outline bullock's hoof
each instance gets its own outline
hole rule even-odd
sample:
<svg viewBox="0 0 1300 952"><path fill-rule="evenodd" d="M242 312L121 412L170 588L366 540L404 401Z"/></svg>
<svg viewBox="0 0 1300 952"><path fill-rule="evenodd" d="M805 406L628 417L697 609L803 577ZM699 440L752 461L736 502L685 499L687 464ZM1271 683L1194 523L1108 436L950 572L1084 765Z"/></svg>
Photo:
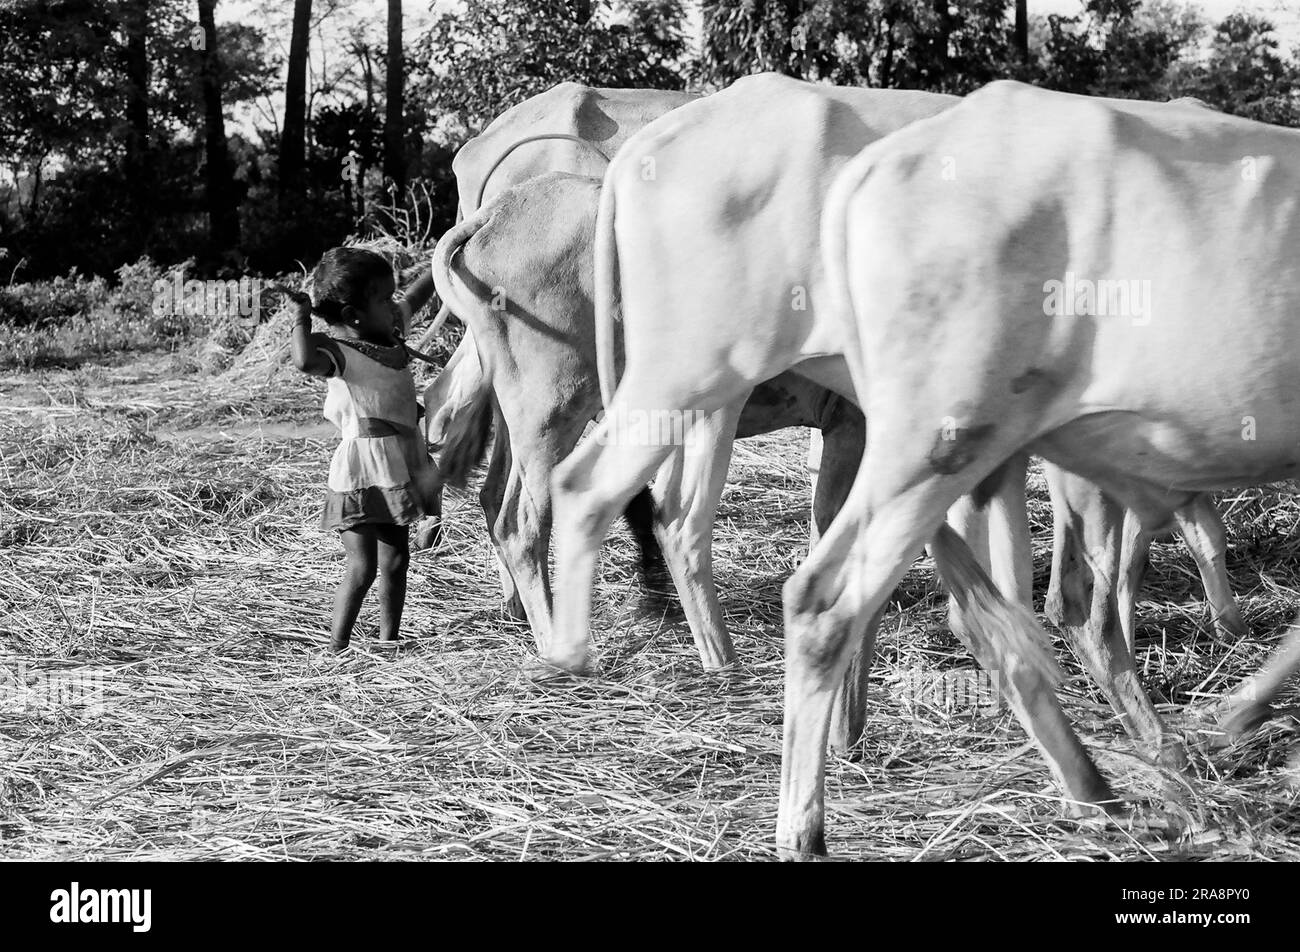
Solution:
<svg viewBox="0 0 1300 952"><path fill-rule="evenodd" d="M416 551L423 551L431 549L437 546L441 540L442 534L442 522L440 517L435 516L424 519L417 524L411 536L411 550Z"/></svg>
<svg viewBox="0 0 1300 952"><path fill-rule="evenodd" d="M1283 783L1286 788L1293 790L1300 791L1300 749L1292 753L1287 762L1286 771L1283 776Z"/></svg>
<svg viewBox="0 0 1300 952"><path fill-rule="evenodd" d="M534 682L550 682L573 678L589 677L595 673L585 655L579 658L562 661L537 657L529 659L524 666L524 675Z"/></svg>
<svg viewBox="0 0 1300 952"><path fill-rule="evenodd" d="M779 859L784 862L806 862L824 860L827 856L823 829L805 834L779 838L777 848Z"/></svg>

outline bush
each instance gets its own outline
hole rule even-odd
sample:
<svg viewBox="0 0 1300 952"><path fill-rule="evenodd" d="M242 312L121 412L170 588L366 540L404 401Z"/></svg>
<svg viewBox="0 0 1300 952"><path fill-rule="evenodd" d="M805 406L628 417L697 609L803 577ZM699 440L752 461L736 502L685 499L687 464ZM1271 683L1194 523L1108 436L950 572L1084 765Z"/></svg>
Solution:
<svg viewBox="0 0 1300 952"><path fill-rule="evenodd" d="M165 268L146 257L118 268L114 284L79 274L0 287L0 368L32 368L51 365L68 366L113 353L185 348L193 369L205 372L244 371L273 374L287 361L290 319L268 310L281 302L268 292L252 296L275 281L296 285L303 279L299 271L265 279L246 274L241 282L205 281L200 289L187 284L196 277L193 259ZM399 284L405 288L428 264L432 230L424 218L391 220L389 234L351 237L342 243L362 245L383 254L400 274ZM431 350L445 362L458 337L454 332L442 334ZM201 300L202 306L188 306Z"/></svg>
<svg viewBox="0 0 1300 952"><path fill-rule="evenodd" d="M91 311L107 302L109 298L109 290L106 282L97 277L87 279L74 271L68 275L49 280L0 287L0 323L20 328L56 325Z"/></svg>
<svg viewBox="0 0 1300 952"><path fill-rule="evenodd" d="M112 286L99 277L87 278L74 272L67 276L0 288L0 367L30 368L48 364L67 365L92 357L123 351L146 351L175 345L201 332L224 315L188 315L181 309L155 307L159 286L170 286L188 270L192 272L192 260L164 269L146 257L118 268L116 283Z"/></svg>

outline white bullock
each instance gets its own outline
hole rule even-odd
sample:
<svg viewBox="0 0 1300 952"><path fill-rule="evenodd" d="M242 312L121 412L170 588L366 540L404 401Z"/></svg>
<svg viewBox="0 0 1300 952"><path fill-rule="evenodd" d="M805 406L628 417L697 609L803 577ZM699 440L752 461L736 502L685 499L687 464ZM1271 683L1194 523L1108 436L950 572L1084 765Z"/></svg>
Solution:
<svg viewBox="0 0 1300 952"><path fill-rule="evenodd" d="M482 203L514 185L553 170L601 177L611 157L627 138L654 119L695 98L696 94L675 91L597 88L566 81L507 110L459 149L453 160L458 196L457 221L470 217ZM440 374L425 390L425 433L445 474L457 483L480 457L485 426L492 414L491 388L482 368L470 328ZM509 459L497 454L490 463L480 496L491 536L502 510L509 476ZM504 608L514 619L525 620L524 602L500 545L492 538L499 559ZM648 549L650 507L647 494L629 502L628 519L642 547L643 560L649 565L655 556ZM451 311L445 299L436 317L423 333L416 349L426 350Z"/></svg>
<svg viewBox="0 0 1300 952"><path fill-rule="evenodd" d="M573 449L586 426L602 410L596 366L593 305L592 246L601 180L564 173L547 173L502 192L443 237L434 253L433 274L438 293L472 332L485 379L501 412L492 468L507 471L504 498L489 511L495 543L515 584L540 648L551 642L551 592L548 569L551 516L550 484L553 467ZM813 521L824 529L836 514L858 468L864 435L861 414L852 404L799 376L783 375L756 388L740 418L739 436L752 436L789 426L809 426L826 433L821 476L814 488ZM725 466L710 485L661 507L654 517L665 542L663 549L704 666L711 670L735 660L712 576L711 537ZM474 451L444 444L442 458L471 459ZM482 433L468 436L470 446L482 445Z"/></svg>
<svg viewBox="0 0 1300 952"><path fill-rule="evenodd" d="M609 318L621 295L628 366L599 438L578 449L557 473L557 587L560 591L555 638L542 655L555 666L579 671L588 664L590 581L596 550L613 512L667 458L677 473L724 469L734 423L750 386L789 367L853 400L838 329L820 314L825 290L818 250L817 210L834 173L854 150L886 133L950 107L957 100L927 93L814 86L771 74L743 79L725 91L672 112L629 141L607 173L597 239L598 343L604 328L602 380L613 378ZM1029 602L1023 461L977 488L981 502L993 497L993 532L976 533L1003 591ZM616 428L637 414L663 412L710 413L684 455L662 446L637 446ZM1127 652L1113 664L1090 664L1132 732L1157 750L1167 746L1148 698L1140 691L1110 689L1113 681L1133 666ZM1069 627L1086 659L1100 656L1090 642L1104 637L1116 612L1114 586L1101 586L1092 622ZM1070 569L1094 554L1069 544L1081 537L1072 518L1063 536L1061 564ZM842 699L861 703L866 663L849 671ZM841 726L860 724L861 711L839 704ZM966 504L957 514L967 533L980 524ZM1053 601L1071 624L1081 612L1059 597ZM1087 607L1085 591L1073 582L1062 591Z"/></svg>
<svg viewBox="0 0 1300 952"><path fill-rule="evenodd" d="M953 106L955 97L919 92L831 87L766 74L742 79L720 93L678 108L631 138L615 156L602 188L596 238L596 344L606 415L592 435L557 468L554 482L556 595L554 636L541 652L546 663L573 672L588 668L591 585L598 547L615 513L653 476L656 501L719 491L742 409L753 387L801 362L799 374L851 401L855 398L850 381L831 339L810 334L823 294L815 212L836 169L870 140ZM847 675L840 695L837 742L848 745L861 731L867 667L864 662ZM690 438L680 447L640 439L634 421L667 412L689 427ZM607 393L616 372L612 313L621 301L626 365L615 397ZM1006 584L1028 599L1027 557L1002 560ZM999 525L991 535L997 539L1025 539L1028 531ZM1012 519L1024 520L1022 477L1018 504L997 507ZM690 546L693 527L686 525L680 543Z"/></svg>
<svg viewBox="0 0 1300 952"><path fill-rule="evenodd" d="M1019 454L1032 451L1088 479L1133 511L1146 531L1163 530L1199 493L1290 478L1300 465L1300 132L1189 108L1101 101L1005 82L984 87L952 110L869 147L844 170L826 200L822 236L829 288L852 377L870 423L866 455L844 511L786 588L786 717L778 843L796 855L823 848L822 770L831 698L864 626L869 628L919 542L961 549L943 520L948 507ZM1054 708L1038 624L983 583L967 622L997 648L990 661L1020 708ZM1111 792L1081 747L1063 759L1051 739L1035 733L1072 800L1104 806ZM1295 636L1256 687L1273 691L1297 654ZM1236 720L1257 714L1259 690L1246 690ZM1057 743L1073 738L1062 721ZM1062 286L1084 289L1063 300ZM1113 635L1106 650L1125 648Z"/></svg>

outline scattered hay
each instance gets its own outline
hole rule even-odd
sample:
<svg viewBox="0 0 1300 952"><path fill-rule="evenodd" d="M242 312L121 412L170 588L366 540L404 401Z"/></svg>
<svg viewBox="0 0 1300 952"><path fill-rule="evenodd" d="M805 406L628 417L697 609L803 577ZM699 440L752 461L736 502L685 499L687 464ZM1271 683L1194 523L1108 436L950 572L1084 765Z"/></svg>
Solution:
<svg viewBox="0 0 1300 952"><path fill-rule="evenodd" d="M167 363L0 378L0 656L9 682L0 702L0 844L6 857L37 859L267 859L518 858L770 859L782 744L780 586L804 551L808 510L800 435L789 433L739 444L718 524L716 558L723 602L741 660L733 671L703 674L683 623L639 615L633 545L621 534L607 546L596 604L603 674L591 680L535 686L517 673L533 649L527 628L500 620L496 569L474 493L450 493L441 548L415 557L405 626L412 647L392 655L374 648L375 604L366 604L354 651L336 660L323 654L339 545L315 527L333 435L319 426L319 393L312 382L268 383L239 394ZM1192 740L1200 776L1189 809L1204 825L1170 842L1066 821L1048 771L1006 709L979 714L908 698L914 672L967 671L971 661L944 628L944 603L924 562L906 577L882 629L866 736L856 759L832 759L827 770L828 841L833 854L891 859L1300 859L1300 806L1287 762L1297 734L1294 713L1277 717L1252 741L1217 753ZM1288 529L1300 514L1295 502L1268 494L1240 494L1230 505L1230 568L1260 642L1223 646L1212 637L1192 566L1180 547L1160 544L1141 608L1140 663L1171 721L1192 732L1199 723L1184 705L1221 692L1257 665L1294 613L1300 566ZM1071 659L1064 655L1067 710L1117 788L1145 803L1160 787ZM1050 515L1040 479L1032 494L1039 592L1045 584Z"/></svg>
<svg viewBox="0 0 1300 952"><path fill-rule="evenodd" d="M291 333L296 319L295 308L283 302L268 318L259 324L249 340L230 361L221 374L222 383L234 388L268 384L291 375L301 376L290 364ZM313 318L313 331L325 331L325 324L318 318Z"/></svg>

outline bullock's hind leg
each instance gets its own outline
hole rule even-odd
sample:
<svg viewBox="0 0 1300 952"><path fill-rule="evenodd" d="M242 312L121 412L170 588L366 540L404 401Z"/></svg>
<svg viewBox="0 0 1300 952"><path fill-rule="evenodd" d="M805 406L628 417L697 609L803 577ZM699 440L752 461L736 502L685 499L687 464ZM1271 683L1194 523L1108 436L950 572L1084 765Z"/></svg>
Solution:
<svg viewBox="0 0 1300 952"><path fill-rule="evenodd" d="M870 657L873 652L875 628L888 593L902 576L927 532L927 526L900 526L904 537L879 536L883 525L867 519L870 491L867 477L860 473L839 516L824 533L809 556L786 583L783 592L786 640L785 707L781 789L776 842L783 855L793 858L824 854L824 790L825 756L832 706L855 655Z"/></svg>
<svg viewBox="0 0 1300 952"><path fill-rule="evenodd" d="M859 641L865 655L887 596L954 500L973 486L933 474L925 464L903 464L896 450L910 441L894 439L874 454L869 450L842 514L786 586L786 710L778 846L788 855L824 852L823 808L824 755L832 699ZM1077 802L1099 804L1114 798L1070 728L1052 690L1051 662L1040 642L1043 633L1026 610L1003 599L958 535L945 525L934 538L933 552L946 580L957 590L970 628L962 632L980 663L998 675L1001 689L1069 795Z"/></svg>
<svg viewBox="0 0 1300 952"><path fill-rule="evenodd" d="M1179 532L1197 564L1199 574L1220 636L1226 639L1237 640L1247 637L1249 632L1233 594L1226 570L1226 530L1217 509L1210 498L1202 494L1174 512ZM1137 515L1126 509L1121 544L1121 575L1119 597L1120 619L1130 651L1135 649L1135 605L1149 562L1151 535L1142 529Z"/></svg>
<svg viewBox="0 0 1300 952"><path fill-rule="evenodd" d="M634 495L624 511L624 518L637 546L642 583L646 590L647 606L661 611L668 609L671 602L671 579L660 543L656 536L656 513L653 493L649 487L645 487Z"/></svg>
<svg viewBox="0 0 1300 952"><path fill-rule="evenodd" d="M1128 734L1164 765L1182 771L1188 762L1181 740L1166 730L1140 680L1120 620L1119 596L1121 538L1126 512L1093 483L1048 463L1046 469L1057 523L1063 530L1060 585L1063 597L1059 625L1066 633L1079 660L1104 693Z"/></svg>
<svg viewBox="0 0 1300 952"><path fill-rule="evenodd" d="M1126 644L1131 655L1135 656L1136 620L1136 602L1149 567L1149 552L1152 539L1150 534L1142 530L1140 520L1134 512L1126 509L1123 518L1120 548L1120 573L1118 599L1119 617Z"/></svg>
<svg viewBox="0 0 1300 952"><path fill-rule="evenodd" d="M494 533L499 552L516 585L539 650L550 644L552 628L552 603L548 559L552 528L551 479L554 468L577 444L584 425L577 416L550 416L540 419L520 419L510 430L512 463Z"/></svg>
<svg viewBox="0 0 1300 952"><path fill-rule="evenodd" d="M823 525L819 524L817 504L821 482L821 462L824 452L824 436L822 430L816 427L809 427L809 440L806 461L811 496L813 500L811 518L809 524L809 538L808 553L812 552L825 529L828 528L833 516Z"/></svg>
<svg viewBox="0 0 1300 952"><path fill-rule="evenodd" d="M488 534L496 557L502 593L502 612L508 618L515 621L527 621L527 615L506 555L503 550L496 531L503 504L507 483L513 467L510 441L501 417L498 411L495 423L495 435L484 480L480 488L479 499L486 520Z"/></svg>
<svg viewBox="0 0 1300 952"><path fill-rule="evenodd" d="M1174 513L1180 532L1194 557L1214 618L1214 622L1221 636L1233 640L1245 639L1249 633L1234 596L1227 574L1225 556L1227 546L1226 531L1216 506L1208 495L1202 493Z"/></svg>
<svg viewBox="0 0 1300 952"><path fill-rule="evenodd" d="M633 403L624 394L636 391L626 376L606 414L591 434L554 472L552 482L555 513L555 588L557 592L554 635L541 655L549 665L574 672L586 671L590 658L590 612L593 581L599 549L613 519L648 481L674 449L673 445L650 441L645 420L654 408L682 406L671 399L648 399Z"/></svg>
<svg viewBox="0 0 1300 952"><path fill-rule="evenodd" d="M973 492L964 496L949 508L946 521L961 537L984 571L989 574L1004 598L1032 610L1032 563L1025 491L1025 482L1028 458L1022 454L1012 458ZM968 628L962 604L954 591L949 594L949 617L953 632Z"/></svg>
<svg viewBox="0 0 1300 952"><path fill-rule="evenodd" d="M830 417L823 429L810 430L809 467L812 474L814 437L817 437L816 469L812 487L812 514L810 538L810 551L822 533L826 531L841 510L852 488L865 448L865 423L860 411L842 398L836 398Z"/></svg>
<svg viewBox="0 0 1300 952"><path fill-rule="evenodd" d="M844 506L860 467L865 445L865 426L861 412L842 398L836 398L833 404L830 418L822 433L818 478L813 491L811 551L820 535L827 531ZM833 703L829 735L829 747L834 753L845 754L863 734L865 727L868 680L873 658L873 637L865 637L848 665ZM868 629L874 632L874 623Z"/></svg>
<svg viewBox="0 0 1300 952"><path fill-rule="evenodd" d="M991 577L1004 597L1032 610L1033 569L1027 508L1026 485L1028 455L1018 454L1006 462L991 479L994 485L982 487L989 495L986 505L988 516L988 539Z"/></svg>
<svg viewBox="0 0 1300 952"><path fill-rule="evenodd" d="M1248 734L1265 721L1272 713L1271 702L1280 690L1283 683L1300 668L1300 619L1296 619L1282 642L1259 673L1245 681L1228 699L1228 712L1222 720L1222 726L1228 738L1233 739Z"/></svg>
<svg viewBox="0 0 1300 952"><path fill-rule="evenodd" d="M717 593L712 566L713 529L716 512L724 485L738 421L745 401L744 397L693 424L681 449L670 454L656 477L653 489L656 505L656 522L664 554L705 671L714 670L734 662L735 656Z"/></svg>

